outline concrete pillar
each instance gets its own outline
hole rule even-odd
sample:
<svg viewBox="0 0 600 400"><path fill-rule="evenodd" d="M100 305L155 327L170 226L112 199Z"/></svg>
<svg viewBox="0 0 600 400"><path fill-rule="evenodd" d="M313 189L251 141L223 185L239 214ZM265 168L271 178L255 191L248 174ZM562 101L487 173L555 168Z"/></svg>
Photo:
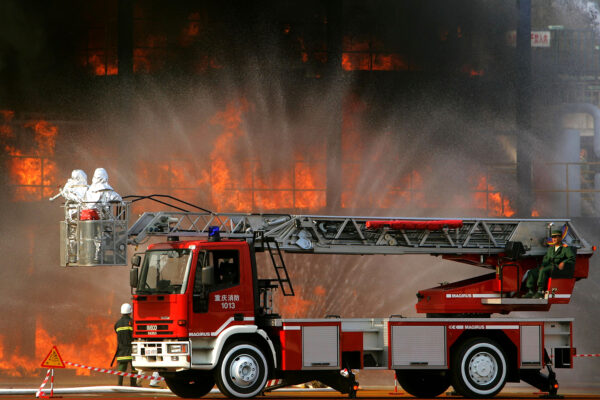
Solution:
<svg viewBox="0 0 600 400"><path fill-rule="evenodd" d="M518 216L525 217L531 216L533 205L532 170L531 148L529 141L531 134L531 112L532 94L531 71L531 0L518 0L518 16L516 52L516 119L518 131L517 150L517 178L518 188L517 211Z"/></svg>
<svg viewBox="0 0 600 400"><path fill-rule="evenodd" d="M595 215L599 215L600 213L600 191L597 191L594 194L594 203ZM596 173L595 175L594 184L594 188L596 188L596 190L600 190L600 173Z"/></svg>
<svg viewBox="0 0 600 400"><path fill-rule="evenodd" d="M551 174L552 189L560 191L551 195L555 216L577 217L581 217L581 193L573 191L581 190L581 167L577 165L565 165L565 163L578 163L581 145L580 134L579 130L569 129L565 129L554 141L554 149L553 154L550 159L561 164L558 165L551 165L548 172Z"/></svg>

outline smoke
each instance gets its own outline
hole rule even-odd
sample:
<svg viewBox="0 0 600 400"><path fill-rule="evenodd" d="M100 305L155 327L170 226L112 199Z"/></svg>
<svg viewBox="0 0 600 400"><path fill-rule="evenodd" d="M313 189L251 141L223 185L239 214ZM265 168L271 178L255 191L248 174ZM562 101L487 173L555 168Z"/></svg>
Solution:
<svg viewBox="0 0 600 400"><path fill-rule="evenodd" d="M503 36L514 24L514 4L498 1L445 3L439 0L434 8L427 5L393 6L388 2L345 9L347 29L361 39L384 42L407 59L413 70L398 72L348 72L313 59L313 54L323 50L316 33L252 5L248 13L208 10L227 22L202 27L208 38L201 49L214 57L219 66L195 77L168 72L137 76L124 86L106 77L98 87L89 82L60 88L62 76L49 83L58 106L41 101L40 112L59 113L72 122L60 125L57 146L58 181L66 181L71 169L82 168L90 175L97 166L107 168L112 186L121 194L167 193L215 210L232 211L358 214L436 217L501 216L510 204L500 203L500 213L480 205L490 203L488 192L500 192L510 201L517 191L513 174L491 169L488 165L514 162L516 144L512 53ZM1 313L7 316L0 329L5 349L15 349L32 359L49 349L35 349L35 329L40 324L63 345L92 346L80 332L92 332L88 318L101 322L103 335L112 336L111 321L117 319L120 303L130 300L126 268L58 268L58 223L63 213L55 202L14 202L9 189L2 196L4 266L0 269ZM277 302L285 317L322 317L327 314L355 317L415 316L416 291L447 281L455 281L483 273L480 269L427 256L285 256L298 297ZM3 39L15 51L26 51L15 69L26 74L26 60L62 46L46 43L40 27L23 36L5 29ZM326 201L327 171L332 156L338 160L341 207L329 211ZM582 304L577 297L568 308L556 309L556 315L572 315L589 320L588 310L580 310L581 304L592 306L594 299ZM544 137L529 138L536 157L549 151ZM27 15L16 3L4 2L7 12L0 15ZM583 350L595 352L591 338L575 332ZM598 276L577 284L590 291L597 285ZM339 153L331 154L331 135L339 135ZM1 51L0 73L6 71L9 51ZM268 260L262 259L260 274L270 276ZM36 87L39 81L29 75L22 87ZM135 208L135 213L162 206L147 204ZM94 360L108 364L113 349L104 348L105 361ZM324 9L317 7L315 20L323 20ZM389 24L393 15L401 19L403 24ZM596 374L571 379L597 379ZM566 4L592 6L577 1ZM561 3L552 3L562 13ZM327 29L322 22L315 30Z"/></svg>
<svg viewBox="0 0 600 400"><path fill-rule="evenodd" d="M571 25L574 20L581 25L592 27L597 36L600 35L600 11L597 2L586 0L553 0L552 5L558 12L561 17L568 23Z"/></svg>

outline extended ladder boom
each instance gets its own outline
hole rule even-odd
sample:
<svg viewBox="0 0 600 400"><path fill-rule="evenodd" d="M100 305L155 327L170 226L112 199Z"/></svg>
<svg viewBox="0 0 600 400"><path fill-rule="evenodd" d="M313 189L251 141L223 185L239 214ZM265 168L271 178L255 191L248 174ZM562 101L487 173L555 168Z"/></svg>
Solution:
<svg viewBox="0 0 600 400"><path fill-rule="evenodd" d="M545 238L549 237L549 229L566 229L565 243L578 248L578 254L592 253L592 248L579 234L568 219L505 219L471 218L454 220L442 219L358 217L276 214L212 213L206 212L145 212L128 230L129 243L138 245L150 236L206 236L210 226L219 226L221 237L236 238L258 238L256 245L261 245L260 238L270 239L277 242L282 251L300 253L333 254L495 254L503 252L508 242L522 242L526 256L536 256L546 253Z"/></svg>

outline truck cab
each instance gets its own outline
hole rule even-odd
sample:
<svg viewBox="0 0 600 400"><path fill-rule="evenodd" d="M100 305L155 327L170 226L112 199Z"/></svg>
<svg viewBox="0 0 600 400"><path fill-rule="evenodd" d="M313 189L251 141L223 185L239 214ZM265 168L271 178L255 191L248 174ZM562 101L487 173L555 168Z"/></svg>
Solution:
<svg viewBox="0 0 600 400"><path fill-rule="evenodd" d="M162 349L154 350L146 344L146 340L163 339L188 342L190 337L214 338L226 329L251 324L254 320L254 301L253 280L249 247L245 241L237 240L228 240L215 242L205 241L171 241L149 246L138 272L134 270L138 278L135 286L134 305L134 338L144 340L139 342L135 353L146 357L135 357L134 366L144 369L155 366L156 357L170 357L173 362L172 369L188 368L192 365L201 366L211 364L211 360L200 357L193 359L176 356L168 350L174 348L179 350L185 347L169 345Z"/></svg>

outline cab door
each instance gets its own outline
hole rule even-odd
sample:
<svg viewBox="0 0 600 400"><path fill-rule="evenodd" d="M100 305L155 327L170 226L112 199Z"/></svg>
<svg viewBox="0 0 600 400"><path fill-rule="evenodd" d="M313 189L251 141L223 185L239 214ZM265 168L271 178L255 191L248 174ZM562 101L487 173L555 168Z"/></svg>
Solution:
<svg viewBox="0 0 600 400"><path fill-rule="evenodd" d="M212 337L218 336L225 329L234 325L253 323L253 300L251 280L247 275L249 260L246 252L241 248L221 248L202 250L198 255L193 280L192 305L190 312L190 322L189 331L191 337L197 336ZM213 266L214 282L202 282L202 268Z"/></svg>

